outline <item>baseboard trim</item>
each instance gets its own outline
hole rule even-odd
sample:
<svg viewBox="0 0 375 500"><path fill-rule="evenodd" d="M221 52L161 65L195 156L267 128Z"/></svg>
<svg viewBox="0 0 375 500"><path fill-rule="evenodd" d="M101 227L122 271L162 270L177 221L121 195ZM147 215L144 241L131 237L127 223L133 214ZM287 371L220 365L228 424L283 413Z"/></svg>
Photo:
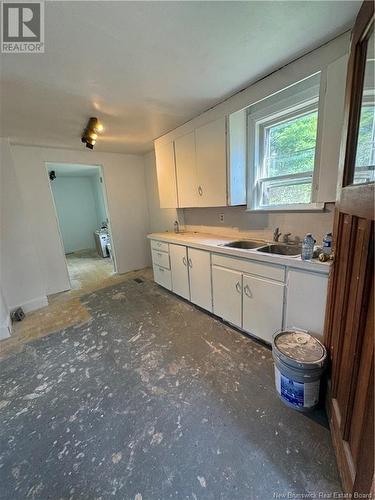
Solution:
<svg viewBox="0 0 375 500"><path fill-rule="evenodd" d="M31 300L19 305L23 309L25 313L31 312L40 308L48 306L48 301L47 296L43 296ZM11 309L14 309L18 306L15 307Z"/></svg>
<svg viewBox="0 0 375 500"><path fill-rule="evenodd" d="M11 333L11 321L10 316L9 314L6 320L3 325L0 326L0 340L5 339L10 337Z"/></svg>

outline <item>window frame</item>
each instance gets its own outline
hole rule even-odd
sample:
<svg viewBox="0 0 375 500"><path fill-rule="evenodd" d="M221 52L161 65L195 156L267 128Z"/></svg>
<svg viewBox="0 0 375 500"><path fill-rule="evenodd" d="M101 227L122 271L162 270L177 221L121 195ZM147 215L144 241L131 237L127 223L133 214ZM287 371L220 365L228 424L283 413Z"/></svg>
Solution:
<svg viewBox="0 0 375 500"><path fill-rule="evenodd" d="M247 169L247 211L263 211L270 212L274 211L315 210L320 210L324 209L324 203L314 203L314 191L315 179L319 174L318 157L320 153L319 142L319 135L321 115L321 80L318 84L312 84L294 94L289 91L294 88L294 84L288 88L288 95L283 96L283 91L264 99L264 105L252 112L252 105L247 109L247 150L248 154ZM268 177L264 176L264 156L265 152L264 143L265 129L277 124L282 123L314 111L318 113L318 117L313 170L294 174L285 174L285 176L276 176ZM296 180L293 184L305 182L311 179L311 198L309 203L294 203L278 205L261 205L262 185L270 181L287 183L288 180Z"/></svg>
<svg viewBox="0 0 375 500"><path fill-rule="evenodd" d="M375 169L374 165L358 166L356 163L357 154L358 150L358 142L357 144L355 160L355 165L353 179L353 184L358 185L363 184L367 184L375 181L354 182L356 175L356 173L360 175L363 172L368 172ZM361 113L363 107L370 106L375 106L375 96L374 91L363 91L363 103L361 109ZM375 155L374 150L372 153L373 158Z"/></svg>

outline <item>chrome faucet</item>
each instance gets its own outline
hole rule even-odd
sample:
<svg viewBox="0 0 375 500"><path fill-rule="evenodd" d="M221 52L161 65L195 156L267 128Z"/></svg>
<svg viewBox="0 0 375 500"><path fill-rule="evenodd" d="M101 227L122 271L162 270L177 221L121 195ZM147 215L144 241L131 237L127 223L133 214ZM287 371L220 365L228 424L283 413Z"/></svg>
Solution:
<svg viewBox="0 0 375 500"><path fill-rule="evenodd" d="M283 236L283 241L285 244L289 244L290 243L289 240L289 236L291 236L291 235L290 231L289 233L285 233Z"/></svg>
<svg viewBox="0 0 375 500"><path fill-rule="evenodd" d="M279 227L276 227L273 234L273 240L274 242L278 242L279 241L279 237L280 237L282 233L280 232Z"/></svg>

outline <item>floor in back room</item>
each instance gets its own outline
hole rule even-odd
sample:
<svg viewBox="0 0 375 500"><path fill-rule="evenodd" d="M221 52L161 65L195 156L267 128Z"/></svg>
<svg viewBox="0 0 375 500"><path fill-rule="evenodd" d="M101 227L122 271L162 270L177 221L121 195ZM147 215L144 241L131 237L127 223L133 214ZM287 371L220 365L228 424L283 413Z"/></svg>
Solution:
<svg viewBox="0 0 375 500"><path fill-rule="evenodd" d="M28 343L23 351L0 361L0 499L102 499L113 498L138 500L175 499L272 499L277 494L317 492L331 493L341 491L329 431L320 412L313 419L283 406L275 394L271 353L269 349L159 287L148 278L140 283L130 280L88 294L80 299L91 318L86 324L73 326Z"/></svg>

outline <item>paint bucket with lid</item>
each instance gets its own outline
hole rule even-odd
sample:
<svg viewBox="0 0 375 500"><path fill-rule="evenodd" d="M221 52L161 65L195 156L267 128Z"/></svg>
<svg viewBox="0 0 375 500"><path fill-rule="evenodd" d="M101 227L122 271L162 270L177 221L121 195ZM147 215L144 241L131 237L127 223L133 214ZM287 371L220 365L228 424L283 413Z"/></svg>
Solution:
<svg viewBox="0 0 375 500"><path fill-rule="evenodd" d="M305 412L313 409L318 405L319 401L320 381L326 365L327 353L323 344L317 339L306 331L296 329L292 328L275 334L272 343L272 352L275 365L275 379L276 389L281 400L288 406L299 411Z"/></svg>

